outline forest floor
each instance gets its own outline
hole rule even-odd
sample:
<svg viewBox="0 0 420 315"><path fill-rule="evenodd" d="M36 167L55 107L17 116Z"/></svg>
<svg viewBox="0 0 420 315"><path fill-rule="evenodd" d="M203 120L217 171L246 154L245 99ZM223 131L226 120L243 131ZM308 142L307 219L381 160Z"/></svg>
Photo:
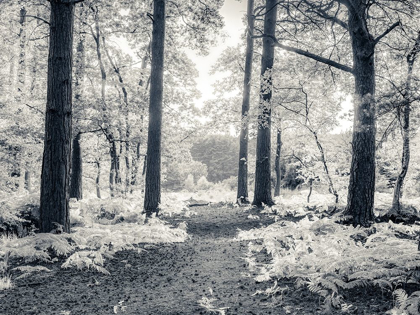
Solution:
<svg viewBox="0 0 420 315"><path fill-rule="evenodd" d="M107 261L104 266L112 275L106 275L73 269L60 269L60 263L47 266L55 271L46 275L36 274L22 280L12 289L0 291L0 314L5 315L38 314L76 315L119 314L153 315L226 314L321 314L319 297L306 291L294 289L293 280L279 280L279 287L288 288L274 296L269 297L263 294L255 294L257 290L267 290L274 282L256 282L244 259L248 251L248 241L238 241L235 237L239 229L246 230L267 225L273 222L273 218L267 215L259 214L259 219L249 219L250 214L257 215L256 210L245 210L235 207L215 207L205 206L193 208L198 213L188 218L177 216L165 219L176 226L185 220L190 239L183 243L161 244L140 244L141 251L123 251L116 254L113 259ZM353 291L347 299L358 307L354 314L383 314L393 306L390 296L385 296L378 290ZM261 254L260 260L271 259L268 255Z"/></svg>

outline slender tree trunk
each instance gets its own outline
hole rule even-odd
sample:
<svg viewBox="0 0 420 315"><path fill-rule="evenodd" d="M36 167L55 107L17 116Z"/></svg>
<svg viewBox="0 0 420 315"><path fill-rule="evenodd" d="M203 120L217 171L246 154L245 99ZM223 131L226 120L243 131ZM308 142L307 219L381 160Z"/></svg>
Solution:
<svg viewBox="0 0 420 315"><path fill-rule="evenodd" d="M80 132L73 138L72 159L71 179L70 184L70 198L75 198L79 200L83 199L82 180L82 158L80 141L81 139L81 134Z"/></svg>
<svg viewBox="0 0 420 315"><path fill-rule="evenodd" d="M16 101L18 105L25 101L25 95L26 87L25 89L26 81L26 44L27 40L26 31L26 15L27 11L23 6L20 10L20 20L19 43L19 58L18 62L17 85Z"/></svg>
<svg viewBox="0 0 420 315"><path fill-rule="evenodd" d="M111 140L110 145L110 161L111 159L110 166L109 181L110 193L111 197L115 197L115 194L116 186L118 183L118 155L117 151L116 142Z"/></svg>
<svg viewBox="0 0 420 315"><path fill-rule="evenodd" d="M72 57L73 41L74 3L66 1L51 1L49 57L48 58L48 81L44 148L41 181L40 206L41 232L49 232L55 228L57 223L62 226L64 232L70 232L69 203L69 189L71 154L72 126Z"/></svg>
<svg viewBox="0 0 420 315"><path fill-rule="evenodd" d="M24 186L26 190L30 193L32 192L32 175L31 171L27 170L25 172L25 182Z"/></svg>
<svg viewBox="0 0 420 315"><path fill-rule="evenodd" d="M15 93L15 97L16 105L20 106L26 102L26 49L27 45L26 26L26 16L27 12L25 7L20 7L20 17L19 24L20 22L19 39L19 55L17 73L17 88ZM22 154L24 149L20 145L14 156L14 160L12 174L14 174L12 180L17 190L21 191L24 188L21 182L24 165L22 159L24 155Z"/></svg>
<svg viewBox="0 0 420 315"><path fill-rule="evenodd" d="M276 182L274 196L280 196L281 176L281 165L280 161L281 155L282 142L281 138L282 134L281 128L277 128L277 140L276 153L275 164Z"/></svg>
<svg viewBox="0 0 420 315"><path fill-rule="evenodd" d="M420 31L413 48L407 57L407 63L408 67L403 106L398 110L402 112L402 117L399 115L402 132L403 142L403 149L401 163L401 170L396 182L394 190L391 212L398 214L400 213L400 199L402 195L402 191L404 180L406 176L408 170L410 159L410 115L411 107L410 109L411 95L411 88L413 68L417 55L420 49Z"/></svg>
<svg viewBox="0 0 420 315"><path fill-rule="evenodd" d="M130 144L129 140L130 136L130 127L128 118L129 112L128 93L123 79L119 68L112 58L106 46L105 36L103 38L103 44L105 52L109 62L113 68L114 72L118 79L119 86L121 90L123 96L123 100L125 107L123 110L125 114L125 125L126 129L125 136L125 156L124 154L125 162L125 187L124 192L127 193L129 189L130 183L130 156L129 158L130 152ZM120 152L120 156L122 156L122 145L121 143ZM121 135L123 130L119 129L120 135L120 139L122 139Z"/></svg>
<svg viewBox="0 0 420 315"><path fill-rule="evenodd" d="M86 15L85 10L82 3L80 10L81 10L79 20L80 18L79 29L78 40L77 44L75 62L75 73L74 96L74 111L81 111L83 104L84 80L86 69L86 61L85 42L84 23L86 19Z"/></svg>
<svg viewBox="0 0 420 315"><path fill-rule="evenodd" d="M154 0L153 26L152 37L152 59L151 80L150 93L149 116L148 142L147 147L147 160L146 181L144 207L147 216L149 217L154 213L158 214L159 210L158 208L161 200L161 137L162 115L163 83L164 57L165 31L165 0Z"/></svg>
<svg viewBox="0 0 420 315"><path fill-rule="evenodd" d="M271 113L272 81L272 77L271 73L274 59L274 47L272 38L268 37L263 37L263 48L261 66L261 86L258 123L256 158L255 184L253 205L260 206L265 204L270 206L274 204L271 191ZM266 0L266 12L264 20L264 34L275 38L275 31L277 15L277 0Z"/></svg>
<svg viewBox="0 0 420 315"><path fill-rule="evenodd" d="M85 12L82 4L80 12L80 20L77 46L76 50L75 67L74 101L73 104L74 112L73 116L77 116L82 111L83 103L83 90L84 84L83 84L86 66L85 49L85 35L83 31L83 23L86 19L85 16ZM81 136L80 127L76 125L74 128L73 132L77 133L73 139L72 158L72 163L70 185L70 198L75 198L79 200L83 199L83 187L82 182L83 168L83 164L81 144Z"/></svg>
<svg viewBox="0 0 420 315"><path fill-rule="evenodd" d="M330 174L322 145L318 138L316 131L315 131L310 128L308 128L313 135L319 151L321 157L321 161L323 164L324 169L327 180L329 191L330 193L334 195L336 205L338 202L339 196L335 188Z"/></svg>
<svg viewBox="0 0 420 315"><path fill-rule="evenodd" d="M141 156L140 152L141 146L141 142L139 141L136 146L136 156L133 158L132 163L132 167L131 169L132 173L130 187L130 191L131 195L134 191L134 187L137 185L137 180L139 169L139 165Z"/></svg>
<svg viewBox="0 0 420 315"><path fill-rule="evenodd" d="M310 199L313 189L313 183L314 179L309 179L309 192L307 196L307 203L310 203Z"/></svg>
<svg viewBox="0 0 420 315"><path fill-rule="evenodd" d="M125 194L126 194L130 191L131 178L132 170L131 172L130 154L131 156L130 139L130 134L131 136L130 128L128 120L128 112L126 117L126 121L125 148L125 166L126 170L125 177Z"/></svg>
<svg viewBox="0 0 420 315"><path fill-rule="evenodd" d="M248 26L247 28L246 55L243 88L242 113L242 126L240 134L239 161L238 176L237 199L238 204L249 204L248 193L248 132L248 115L250 104L251 81L252 71L253 47L253 39L254 21L255 19L253 14L254 0L248 0L247 13Z"/></svg>
<svg viewBox="0 0 420 315"><path fill-rule="evenodd" d="M101 170L101 166L100 161L97 160L96 163L97 168L96 181L95 180L96 188L96 192L97 198L101 199L100 181Z"/></svg>
<svg viewBox="0 0 420 315"><path fill-rule="evenodd" d="M353 71L355 79L354 112L353 134L352 145L352 159L350 173L350 180L348 190L348 200L346 212L352 216L353 225L369 226L374 219L373 209L374 205L375 179L375 137L376 133L375 116L375 77L374 54L375 44L371 35L369 34L364 16L364 7L349 9L349 17L348 21L353 51Z"/></svg>
<svg viewBox="0 0 420 315"><path fill-rule="evenodd" d="M136 155L133 159L131 165L132 163L132 172L130 193L133 193L133 186L137 185L138 180L137 179L140 167L141 150L143 130L144 128L144 109L143 102L146 98L146 93L149 85L150 75L146 81L146 85L145 86L144 73L149 59L151 46L151 42L149 42L144 56L142 59L141 66L140 68L142 72L141 78L139 81L139 88L141 97L141 101L139 106L141 111L140 120L140 132L139 139L136 146ZM146 175L145 174L145 169L143 166L142 176Z"/></svg>

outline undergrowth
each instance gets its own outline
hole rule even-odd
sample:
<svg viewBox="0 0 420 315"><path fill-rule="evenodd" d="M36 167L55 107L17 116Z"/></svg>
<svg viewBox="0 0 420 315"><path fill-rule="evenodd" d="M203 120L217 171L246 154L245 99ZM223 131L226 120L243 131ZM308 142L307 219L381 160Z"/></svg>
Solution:
<svg viewBox="0 0 420 315"><path fill-rule="evenodd" d="M333 309L339 309L343 311L350 306L344 300L345 292L355 288L365 288L371 286L377 286L386 291L394 292L397 297L401 295L401 291L394 291L408 283L419 284L420 274L420 256L417 239L420 229L418 225L410 226L390 222L377 224L370 228L362 228L342 225L314 211L309 211L302 208L298 211L291 210L283 204L270 209L265 212L276 213L277 222L267 227L248 231L239 231L238 240L250 240L249 247L249 252L246 259L250 268L258 271L257 281L267 281L271 279L295 279L297 288L305 288L322 298L325 313L331 313ZM412 311L420 301L418 292L413 295L404 304L402 298L397 299L396 309L403 309L408 314L419 314ZM257 263L256 254L265 251L273 258L269 263Z"/></svg>
<svg viewBox="0 0 420 315"><path fill-rule="evenodd" d="M61 268L76 268L80 270L91 270L105 274L109 274L104 265L107 258L111 259L116 252L124 250L132 250L143 251L136 245L142 243L161 243L184 242L188 236L185 228L182 224L177 228L171 227L164 221L158 218L152 218L145 224L145 216L141 213L142 205L137 199L120 199L113 200L91 199L71 203L71 211L72 233L68 234L36 233L32 232L28 236L20 238L12 235L4 235L0 237L0 290L13 287L13 282L35 273L43 272L48 273L50 269L42 265L33 265L38 262L51 263L61 261ZM185 207L178 202L171 213L185 211ZM166 200L164 207L169 213L170 200ZM15 268L11 267L11 261L20 264ZM9 202L8 209L13 209L13 203Z"/></svg>

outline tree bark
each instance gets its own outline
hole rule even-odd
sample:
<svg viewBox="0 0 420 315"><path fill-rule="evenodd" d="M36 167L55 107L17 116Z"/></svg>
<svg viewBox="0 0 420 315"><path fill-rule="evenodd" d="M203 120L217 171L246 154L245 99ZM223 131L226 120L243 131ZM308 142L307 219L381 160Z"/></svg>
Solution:
<svg viewBox="0 0 420 315"><path fill-rule="evenodd" d="M27 39L26 32L26 11L25 7L20 7L20 17L19 21L20 25L19 36L19 55L17 73L17 87L15 95L16 106L20 106L26 102L26 46ZM13 155L14 159L12 174L15 174L12 178L13 183L15 188L21 191L24 185L21 184L22 175L24 167L23 154L24 148L19 145L19 150L16 151L16 155Z"/></svg>
<svg viewBox="0 0 420 315"><path fill-rule="evenodd" d="M348 200L346 213L352 216L353 225L369 226L374 218L373 208L374 204L375 180L375 138L376 134L375 117L375 68L374 61L375 41L369 33L367 28L365 7L361 5L349 8L349 15L348 22L353 54L353 72L355 80L354 109L354 116L352 146L353 152L350 173L350 179L348 191Z"/></svg>
<svg viewBox="0 0 420 315"><path fill-rule="evenodd" d="M141 147L141 143L142 142L138 141L136 147L136 154L132 161L132 173L130 187L130 191L131 195L134 191L134 188L137 184L137 178L139 170L139 165L141 156L140 151Z"/></svg>
<svg viewBox="0 0 420 315"><path fill-rule="evenodd" d="M248 117L250 102L251 83L253 52L253 34L255 18L253 14L254 0L248 0L247 9L247 19L248 23L247 30L246 53L243 88L242 112L241 116L242 122L242 126L240 134L239 159L238 177L237 198L237 202L240 204L249 204L248 193L248 139L249 137L248 124L249 126Z"/></svg>
<svg viewBox="0 0 420 315"><path fill-rule="evenodd" d="M25 180L24 187L30 194L32 191L32 175L31 171L27 170L25 172Z"/></svg>
<svg viewBox="0 0 420 315"><path fill-rule="evenodd" d="M118 169L119 171L118 164L119 164L118 159L118 155L117 150L116 143L113 139L113 141L110 141L110 151L109 149L110 155L110 160L111 160L110 164L109 183L110 191L110 195L112 198L115 197L115 191L117 187L118 183L119 176Z"/></svg>
<svg viewBox="0 0 420 315"><path fill-rule="evenodd" d="M76 51L75 64L74 102L73 106L74 112L74 116L78 117L77 113L81 111L83 106L83 89L84 85L83 82L85 74L86 65L85 50L85 35L83 31L83 24L86 20L84 8L83 9L83 3L80 10L80 26ZM82 164L83 164L81 144L81 136L80 127L76 125L73 131L77 133L73 139L72 156L71 176L70 183L70 198L75 198L79 200L83 199L83 188L82 181L83 169Z"/></svg>
<svg viewBox="0 0 420 315"><path fill-rule="evenodd" d="M100 161L96 161L97 171L95 185L96 183L96 192L97 198L101 198L100 182L101 166Z"/></svg>
<svg viewBox="0 0 420 315"><path fill-rule="evenodd" d="M41 179L40 208L41 232L51 232L57 224L61 225L64 232L70 232L69 203L69 190L72 130L72 59L74 12L74 2L63 1L51 1L49 57L48 56L47 104L46 108L44 148Z"/></svg>
<svg viewBox="0 0 420 315"><path fill-rule="evenodd" d="M26 44L27 40L26 31L26 15L27 11L23 6L20 10L20 20L19 43L19 58L18 62L17 85L16 101L19 106L25 99L25 95L26 87L25 89L26 81Z"/></svg>
<svg viewBox="0 0 420 315"><path fill-rule="evenodd" d="M80 141L81 139L81 134L80 132L73 138L72 157L71 177L70 186L70 198L75 198L79 200L83 199L82 178L83 171L82 164L82 158Z"/></svg>
<svg viewBox="0 0 420 315"><path fill-rule="evenodd" d="M281 141L282 132L281 128L277 128L277 140L276 153L275 164L276 182L274 196L280 196L281 176L281 165L280 160L281 156L282 140Z"/></svg>
<svg viewBox="0 0 420 315"><path fill-rule="evenodd" d="M402 193L403 184L408 170L410 159L410 112L411 92L412 74L415 60L420 49L420 31L413 48L407 56L407 64L408 68L406 82L405 86L404 103L400 109L398 109L403 140L403 149L401 163L401 170L398 176L394 189L391 213L399 214L401 211L400 206L401 208L400 200ZM400 112L402 112L402 118L400 113Z"/></svg>
<svg viewBox="0 0 420 315"><path fill-rule="evenodd" d="M273 38L275 38L275 31L277 15L277 0L266 0L266 12L264 20L264 33L269 36L263 38L263 48L261 66L261 85L258 124L256 159L255 184L253 205L260 206L263 204L270 206L274 204L271 192L271 115L272 79L271 73L274 60L274 47Z"/></svg>
<svg viewBox="0 0 420 315"><path fill-rule="evenodd" d="M165 0L154 0L153 26L152 37L152 61L149 110L149 122L147 152L147 162L144 209L148 218L154 213L158 214L159 210L159 206L161 199L161 137L162 115L163 85L164 55L165 33Z"/></svg>

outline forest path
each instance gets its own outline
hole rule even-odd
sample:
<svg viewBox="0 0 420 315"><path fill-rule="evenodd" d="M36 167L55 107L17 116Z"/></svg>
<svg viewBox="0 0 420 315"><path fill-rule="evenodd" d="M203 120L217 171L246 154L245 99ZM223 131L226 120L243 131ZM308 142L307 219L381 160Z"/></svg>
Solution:
<svg viewBox="0 0 420 315"><path fill-rule="evenodd" d="M261 214L261 220L253 220L246 217L251 213L240 208L212 207L198 207L192 209L198 213L190 218L176 217L168 219L175 226L186 220L191 238L184 243L146 245L140 245L146 250L139 253L132 251L124 251L116 254L114 258L106 262L105 267L112 274L109 276L83 271L59 269L59 264L54 265L54 273L45 279L31 279L30 285L0 292L0 315L35 314L92 315L115 314L114 307L118 314L161 315L218 314L198 305L203 298L217 299L210 304L216 308L228 307L225 314L286 314L283 308L273 308L267 305L268 301L264 295L253 296L256 290L265 290L269 283L257 283L251 278L244 258L247 252L247 242L234 240L238 230L247 230L271 223L273 219ZM298 314L315 314L301 310ZM119 308L119 302L125 309Z"/></svg>

